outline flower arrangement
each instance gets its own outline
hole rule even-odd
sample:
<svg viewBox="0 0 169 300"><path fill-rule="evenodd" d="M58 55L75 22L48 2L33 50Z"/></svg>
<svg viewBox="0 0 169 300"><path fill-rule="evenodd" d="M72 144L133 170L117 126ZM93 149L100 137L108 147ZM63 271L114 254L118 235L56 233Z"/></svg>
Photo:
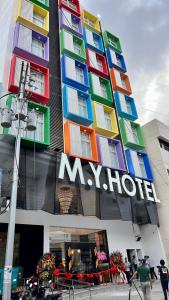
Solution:
<svg viewBox="0 0 169 300"><path fill-rule="evenodd" d="M45 253L40 259L37 266L36 272L40 279L44 281L45 281L49 280L53 278L53 273L55 269L55 256L53 254L49 253Z"/></svg>
<svg viewBox="0 0 169 300"><path fill-rule="evenodd" d="M116 274L114 273L119 273L125 271L125 265L123 261L123 258L122 253L118 252L120 251L117 251L113 252L110 256L110 261L112 272L112 273Z"/></svg>
<svg viewBox="0 0 169 300"><path fill-rule="evenodd" d="M97 259L100 261L98 262L103 262L107 260L107 257L105 252L103 251L99 252L97 252Z"/></svg>

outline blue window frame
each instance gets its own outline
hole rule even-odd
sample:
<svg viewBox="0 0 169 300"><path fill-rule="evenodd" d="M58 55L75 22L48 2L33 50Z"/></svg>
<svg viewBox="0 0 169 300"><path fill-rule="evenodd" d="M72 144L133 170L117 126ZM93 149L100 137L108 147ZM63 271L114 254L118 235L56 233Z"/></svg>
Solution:
<svg viewBox="0 0 169 300"><path fill-rule="evenodd" d="M104 53L104 49L102 37L98 34L92 31L85 27L83 33L84 39L86 46L86 48L89 48L100 53Z"/></svg>
<svg viewBox="0 0 169 300"><path fill-rule="evenodd" d="M65 118L75 122L82 125L89 126L93 121L92 104L91 97L89 94L73 88L69 86L65 85L63 88L63 96L64 112L64 116Z"/></svg>
<svg viewBox="0 0 169 300"><path fill-rule="evenodd" d="M130 149L126 149L125 152L128 168L129 172L132 177L136 177L150 181L153 181L153 176L148 156L145 152L138 152Z"/></svg>
<svg viewBox="0 0 169 300"><path fill-rule="evenodd" d="M89 89L89 82L87 65L81 62L66 55L63 55L62 58L62 81L67 84L71 86L81 90L86 91Z"/></svg>
<svg viewBox="0 0 169 300"><path fill-rule="evenodd" d="M127 70L123 55L117 52L113 49L111 48L107 48L106 52L107 54L108 63L110 68L115 68L125 73L126 71L127 73Z"/></svg>
<svg viewBox="0 0 169 300"><path fill-rule="evenodd" d="M134 121L139 118L138 117L138 116L136 108L134 99L131 97L122 93L116 91L114 94L115 104L116 102L116 108L119 116L126 119L133 121Z"/></svg>

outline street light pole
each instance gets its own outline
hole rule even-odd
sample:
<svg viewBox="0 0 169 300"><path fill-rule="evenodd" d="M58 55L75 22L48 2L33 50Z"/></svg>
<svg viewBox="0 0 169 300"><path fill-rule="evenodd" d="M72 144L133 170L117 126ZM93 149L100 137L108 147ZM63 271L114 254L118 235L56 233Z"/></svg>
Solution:
<svg viewBox="0 0 169 300"><path fill-rule="evenodd" d="M21 136L20 119L20 115L18 112L18 117L17 121L18 125L15 144L14 162L13 169L13 176L12 183L11 198L10 205L9 222L8 227L7 242L6 249L5 262L4 273L3 294L3 300L10 300L11 298L12 273L13 257L14 248L15 226L16 210L17 200L18 178L19 169L20 151ZM26 67L26 71L24 71L24 64L22 61L22 66L21 71L19 87L19 93L17 97L17 107L21 107L20 105L22 102L25 96L25 87L27 78L28 68L28 64Z"/></svg>

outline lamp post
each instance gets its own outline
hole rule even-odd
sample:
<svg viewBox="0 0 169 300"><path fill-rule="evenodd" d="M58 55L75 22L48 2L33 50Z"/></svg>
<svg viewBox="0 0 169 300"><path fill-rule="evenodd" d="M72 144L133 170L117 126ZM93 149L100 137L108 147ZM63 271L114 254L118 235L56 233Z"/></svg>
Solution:
<svg viewBox="0 0 169 300"><path fill-rule="evenodd" d="M27 130L36 130L36 125L35 127L36 121L35 114L33 111L30 119L27 113L27 100L25 92L25 88L27 81L29 64L27 62L25 70L24 62L22 62L20 77L19 86L19 92L16 98L15 112L6 107L2 111L2 117L1 126L9 128L11 125L12 121L17 122L17 130L15 144L14 163L13 168L13 172L12 185L10 206L7 239L5 261L4 271L3 294L3 300L10 300L11 298L12 271L14 246L15 228L16 209L17 201L18 175L19 171L20 150L21 136L21 120L27 123Z"/></svg>

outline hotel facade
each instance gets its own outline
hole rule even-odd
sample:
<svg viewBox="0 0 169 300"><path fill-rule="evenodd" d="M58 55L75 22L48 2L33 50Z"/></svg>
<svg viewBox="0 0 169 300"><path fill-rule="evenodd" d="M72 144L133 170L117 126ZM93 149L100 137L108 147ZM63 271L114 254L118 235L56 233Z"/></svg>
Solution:
<svg viewBox="0 0 169 300"><path fill-rule="evenodd" d="M11 0L9 5L5 1L1 6L0 26L2 34L3 49L0 55L1 63L0 79L1 83L0 94L12 93L1 101L1 109L6 105L12 109L14 105L14 98L19 88L20 69L22 61L29 63L29 75L32 84L26 86L28 98L28 110L34 108L37 116L37 128L34 134L27 131L23 121L21 133L22 137L21 146L14 254L13 266L22 266L25 278L35 272L38 259L44 252L53 252L56 256L56 264L62 263L66 271L69 271L69 249L72 248L72 271L90 273L93 267L92 252L96 247L97 251L103 251L108 255L117 250L130 259L134 254L138 260L147 255L154 258L155 262L165 255L159 229L159 221L157 211L158 196L153 183L154 178L148 156L145 150L144 138L141 127L137 121L138 117L127 67L120 39L111 32L102 29L99 18L82 8L79 0ZM0 128L0 160L1 196L10 200L15 137L18 132L14 121L9 129ZM0 214L0 268L4 268L4 263L7 229L9 213ZM104 266L109 266L108 258Z"/></svg>

